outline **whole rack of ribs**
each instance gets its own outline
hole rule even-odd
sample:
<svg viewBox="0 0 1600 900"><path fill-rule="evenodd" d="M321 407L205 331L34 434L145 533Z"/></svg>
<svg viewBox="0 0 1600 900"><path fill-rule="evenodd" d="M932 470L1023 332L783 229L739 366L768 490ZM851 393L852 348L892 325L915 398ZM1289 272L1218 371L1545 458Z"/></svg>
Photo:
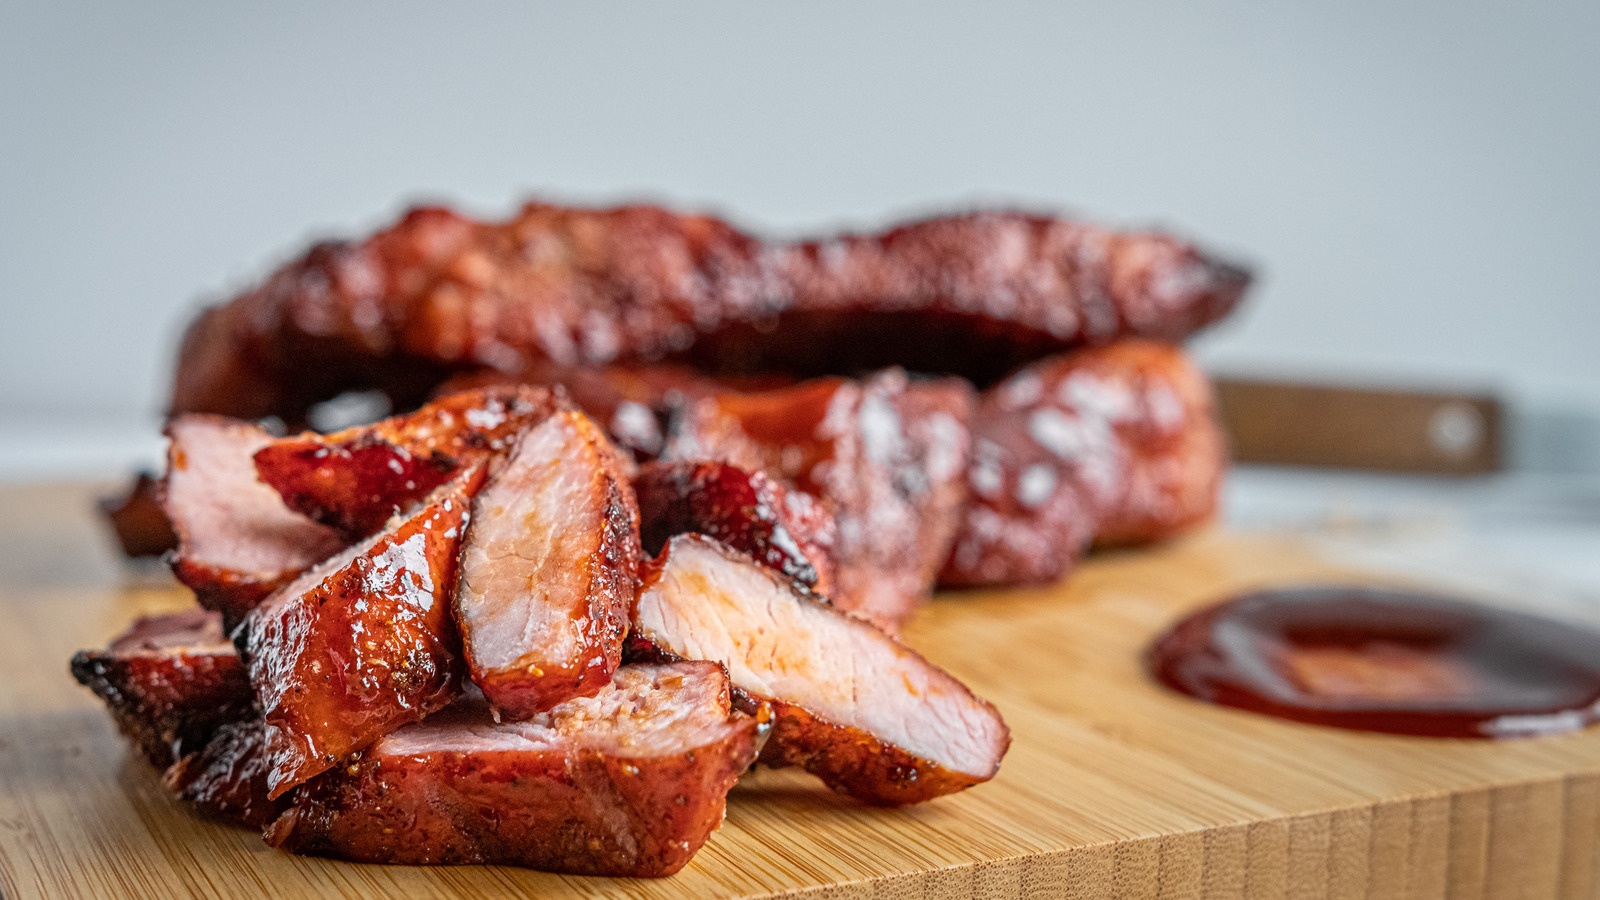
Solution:
<svg viewBox="0 0 1600 900"><path fill-rule="evenodd" d="M676 359L714 373L784 372L805 377L898 365L917 372L960 374L984 384L1029 361L1073 347L1132 336L1177 341L1231 311L1250 281L1248 273L1173 237L1015 212L981 212L912 222L881 233L790 243L763 242L717 219L645 206L590 209L531 203L506 222L478 222L442 208L418 208L367 240L321 243L244 295L204 311L187 331L178 362L171 410L302 422L310 405L348 390L382 388L401 409L415 405L449 372L483 366L511 373L547 364L570 367Z"/></svg>

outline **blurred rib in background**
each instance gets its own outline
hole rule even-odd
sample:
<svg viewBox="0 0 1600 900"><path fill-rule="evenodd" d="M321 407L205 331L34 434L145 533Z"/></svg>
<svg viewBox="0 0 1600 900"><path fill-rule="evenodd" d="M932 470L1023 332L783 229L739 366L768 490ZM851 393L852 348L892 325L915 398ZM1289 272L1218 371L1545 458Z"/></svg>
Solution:
<svg viewBox="0 0 1600 900"><path fill-rule="evenodd" d="M1117 225L1161 224L1253 261L1264 277L1242 314L1195 346L1214 370L1276 380L1489 386L1505 401L1510 463L1600 471L1600 304L1591 259L1600 239L1599 5L1584 2L1263 4L1240 2L809 4L804 9L715 3L574 5L369 3L244 5L87 3L8 4L0 14L0 296L0 478L113 472L154 454L177 333L199 301L227 296L318 236L363 234L415 199L438 198L497 215L530 193L590 203L648 197L721 212L778 235L877 225L909 214L996 202L1075 212Z"/></svg>

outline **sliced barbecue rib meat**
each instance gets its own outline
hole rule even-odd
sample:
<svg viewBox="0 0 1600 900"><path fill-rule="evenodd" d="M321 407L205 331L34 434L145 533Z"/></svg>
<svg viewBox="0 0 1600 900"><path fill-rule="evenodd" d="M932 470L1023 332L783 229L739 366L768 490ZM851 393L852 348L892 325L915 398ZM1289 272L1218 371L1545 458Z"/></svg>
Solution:
<svg viewBox="0 0 1600 900"><path fill-rule="evenodd" d="M415 412L324 436L312 432L274 441L256 452L253 459L261 480L275 488L289 508L334 528L353 541L379 530L391 515L426 496L460 468L484 462L507 451L519 433L565 405L550 389L508 385L480 389L435 400Z"/></svg>
<svg viewBox="0 0 1600 900"><path fill-rule="evenodd" d="M1227 453L1207 379L1178 348L1147 341L1125 341L1044 360L1020 371L984 394L975 421L973 454L968 473L970 499L940 583L950 586L1011 585L1049 582L1064 576L1092 541L1105 544L1146 542L1173 535L1213 515Z"/></svg>
<svg viewBox="0 0 1600 900"><path fill-rule="evenodd" d="M639 550L638 513L624 460L596 425L581 413L562 410L527 432L474 502L472 522L467 531L454 607L472 677L498 711L522 719L571 697L591 694L607 685L620 660L628 608L635 591Z"/></svg>
<svg viewBox="0 0 1600 900"><path fill-rule="evenodd" d="M130 557L155 557L177 548L178 540L162 504L159 481L146 472L139 472L130 487L122 493L103 497L99 502L101 512L105 515L124 554Z"/></svg>
<svg viewBox="0 0 1600 900"><path fill-rule="evenodd" d="M715 219L642 206L598 210L530 204L506 223L477 223L445 209L421 208L364 241L319 244L245 295L203 312L183 339L172 410L301 420L310 405L348 389L381 388L402 408L416 403L451 370L485 366L514 372L542 359L564 366L679 357L707 370L818 375L902 364L916 371L960 373L986 382L1023 363L1073 346L1135 335L1177 340L1229 312L1250 282L1248 273L1163 234L1128 232L1016 212L984 212L930 219L876 234L791 244L763 243Z"/></svg>
<svg viewBox="0 0 1600 900"><path fill-rule="evenodd" d="M309 570L254 610L244 624L251 682L264 718L270 792L273 799L388 733L447 705L460 691L460 643L449 613L470 499L482 481L482 468L473 467L439 490L416 512L393 519L384 531Z"/></svg>
<svg viewBox="0 0 1600 900"><path fill-rule="evenodd" d="M81 651L70 661L73 676L106 703L120 731L158 768L166 767L181 755L201 748L219 726L251 716L253 697L246 672L233 645L224 636L219 613L194 608L178 613L140 618L103 651Z"/></svg>
<svg viewBox="0 0 1600 900"><path fill-rule="evenodd" d="M229 629L261 600L311 566L338 552L346 544L336 532L288 509L276 491L258 480L251 456L274 439L257 425L211 416L180 416L168 424L169 453L164 492L165 510L180 540L172 569L179 580L194 590L200 605L223 612L224 624Z"/></svg>
<svg viewBox="0 0 1600 900"><path fill-rule="evenodd" d="M799 490L787 489L761 471L752 472L726 463L702 461L678 461L643 465L633 482L640 509L642 548L648 555L657 556L671 536L684 533L702 533L748 555L812 591L825 596L834 593L836 526L833 516L819 500Z"/></svg>
<svg viewBox="0 0 1600 900"><path fill-rule="evenodd" d="M288 798L270 799L268 780L270 757L265 751L266 727L258 715L221 726L198 751L183 756L166 771L162 781L174 794L213 818L250 828L262 829L275 820L288 806Z"/></svg>
<svg viewBox="0 0 1600 900"><path fill-rule="evenodd" d="M723 820L726 792L757 755L759 727L755 719L730 711L727 676L713 663L697 662L662 666L624 666L597 696L569 700L527 722L493 723L485 706L464 703L382 738L351 765L331 770L297 790L292 807L268 832L268 843L295 852L390 864L507 864L575 874L646 877L670 875L682 868Z"/></svg>
<svg viewBox="0 0 1600 900"><path fill-rule="evenodd" d="M736 690L771 704L774 728L761 759L774 765L800 765L836 790L877 805L917 803L988 780L996 773L1009 743L1009 732L997 711L951 676L869 624L810 599L776 573L702 535L682 535L671 539L663 556L644 573L629 644L642 657L701 659L723 663Z"/></svg>
<svg viewBox="0 0 1600 900"><path fill-rule="evenodd" d="M947 555L965 497L969 425L974 401L972 388L961 379L911 380L899 369L889 369L859 381L836 378L818 379L775 391L743 394L725 393L689 404L677 421L665 456L669 459L710 459L766 473L825 500L837 522L837 581L829 596L836 606L893 630L926 598Z"/></svg>

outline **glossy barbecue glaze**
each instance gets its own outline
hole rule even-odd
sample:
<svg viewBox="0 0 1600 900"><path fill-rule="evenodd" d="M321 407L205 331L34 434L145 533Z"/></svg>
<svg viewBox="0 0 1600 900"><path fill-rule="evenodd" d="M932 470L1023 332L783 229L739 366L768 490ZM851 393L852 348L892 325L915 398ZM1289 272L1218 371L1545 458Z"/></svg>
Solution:
<svg viewBox="0 0 1600 900"><path fill-rule="evenodd" d="M829 596L835 605L892 630L927 597L949 548L966 494L966 472L973 389L960 379L914 381L895 368L859 381L834 378L812 380L787 389L747 394L725 393L689 404L677 424L666 454L669 459L711 459L766 473L825 500L837 520L837 584Z"/></svg>
<svg viewBox="0 0 1600 900"><path fill-rule="evenodd" d="M476 223L444 209L416 209L393 227L360 242L319 244L245 295L201 314L185 336L176 373L173 410L301 421L308 406L348 389L385 389L401 408L417 403L452 369L485 366L513 372L545 359L562 366L683 357L710 371L786 371L804 375L855 371L899 363L919 371L962 373L985 381L1033 359L1077 345L1139 335L1176 340L1229 312L1249 282L1248 274L1175 239L1004 211L934 218L877 234L784 245L763 243L711 218L640 206L596 211L531 203L507 223Z"/></svg>
<svg viewBox="0 0 1600 900"><path fill-rule="evenodd" d="M443 397L409 414L323 436L310 432L270 443L253 455L260 478L279 492L288 507L334 528L352 540L374 533L393 514L426 496L460 468L482 463L509 450L518 435L565 404L549 390L534 387L498 386Z"/></svg>
<svg viewBox="0 0 1600 900"><path fill-rule="evenodd" d="M447 705L460 691L459 638L448 613L470 498L482 476L476 467L437 491L422 508L404 518L396 517L383 532L312 569L255 610L246 621L250 677L266 722L266 747L270 760L269 782L273 798L331 766L394 729Z"/></svg>
<svg viewBox="0 0 1600 900"><path fill-rule="evenodd" d="M221 611L229 627L265 597L313 565L345 546L338 533L288 509L275 491L258 480L251 456L274 438L254 424L210 416L180 416L168 424L168 468L164 489L165 510L180 540L172 567L177 578L195 591L201 605Z"/></svg>
<svg viewBox="0 0 1600 900"><path fill-rule="evenodd" d="M102 651L80 651L70 662L73 676L105 702L120 730L157 768L164 768L183 754L200 749L219 726L251 715L253 697L245 669L233 645L224 638L219 613L197 609L140 619Z"/></svg>
<svg viewBox="0 0 1600 900"><path fill-rule="evenodd" d="M622 667L596 696L569 700L528 721L495 723L482 703L465 702L380 740L352 764L328 772L298 790L293 807L268 831L269 842L286 850L369 862L412 864L490 863L529 866L550 871L613 876L664 876L680 870L722 821L727 791L756 756L759 727L755 719L730 711L727 676L714 664L699 662L674 665Z"/></svg>
<svg viewBox="0 0 1600 900"><path fill-rule="evenodd" d="M1226 448L1207 379L1178 348L1146 341L1127 341L1043 360L1022 370L983 394L973 425L974 442L968 472L970 498L939 582L952 586L1032 584L1057 580L1070 569L1091 543L1122 544L1146 542L1172 536L1213 516L1226 462Z"/></svg>
<svg viewBox="0 0 1600 900"><path fill-rule="evenodd" d="M1009 732L996 710L951 676L869 624L807 598L782 577L700 534L673 537L662 557L645 572L634 617L633 639L640 654L717 661L727 667L734 688L773 706L774 728L762 759L776 765L801 765L833 788L874 804L893 805L919 802L987 780L995 775L1009 743Z"/></svg>
<svg viewBox="0 0 1600 900"><path fill-rule="evenodd" d="M1352 729L1437 737L1498 738L1557 734L1600 721L1600 633L1555 620L1433 596L1362 586L1321 585L1273 589L1247 594L1203 610L1182 621L1152 646L1146 658L1153 674L1167 686L1206 701L1293 720Z"/></svg>
<svg viewBox="0 0 1600 900"><path fill-rule="evenodd" d="M670 537L684 533L702 533L746 554L810 590L825 596L831 594L836 576L834 554L837 530L833 517L819 500L799 490L787 489L761 471L752 472L721 462L682 461L642 466L633 483L640 509L643 552L658 555Z"/></svg>
<svg viewBox="0 0 1600 900"><path fill-rule="evenodd" d="M622 459L596 425L581 413L566 411L554 414L525 435L474 502L473 521L467 533L455 606L473 679L497 709L513 718L524 718L571 697L590 694L605 686L619 663L628 607L634 594L639 547L638 513Z"/></svg>

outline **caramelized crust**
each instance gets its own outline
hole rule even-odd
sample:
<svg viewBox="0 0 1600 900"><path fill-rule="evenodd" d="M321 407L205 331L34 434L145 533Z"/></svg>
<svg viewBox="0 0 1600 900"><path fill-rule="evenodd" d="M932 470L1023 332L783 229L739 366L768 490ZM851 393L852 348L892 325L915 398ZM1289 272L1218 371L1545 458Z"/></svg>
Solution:
<svg viewBox="0 0 1600 900"><path fill-rule="evenodd" d="M391 515L428 495L461 467L482 463L507 451L518 434L564 405L560 399L548 389L499 385L437 399L413 413L327 435L310 432L269 443L253 455L260 479L277 490L289 508L334 528L353 541L377 531Z"/></svg>
<svg viewBox="0 0 1600 900"><path fill-rule="evenodd" d="M975 420L973 456L968 472L971 499L939 582L951 586L1047 583L1064 576L1089 545L1140 543L1170 537L1213 516L1227 454L1207 379L1178 348L1149 341L1125 341L1044 360L1025 368L984 394Z"/></svg>
<svg viewBox="0 0 1600 900"><path fill-rule="evenodd" d="M969 423L974 402L972 387L959 379L910 380L902 370L890 369L859 381L836 378L816 379L788 388L758 393L724 393L689 404L676 424L666 458L717 460L770 475L825 500L837 522L837 581L829 596L835 606L868 619L892 631L928 596L954 535L965 498Z"/></svg>
<svg viewBox="0 0 1600 900"><path fill-rule="evenodd" d="M163 493L165 509L180 541L172 564L176 578L194 590L201 606L223 612L224 626L230 629L268 595L310 567L340 550L345 542L336 532L286 508L277 492L258 480L251 456L274 439L257 425L212 416L176 417L165 430L169 438L168 469Z"/></svg>
<svg viewBox="0 0 1600 900"><path fill-rule="evenodd" d="M465 702L380 740L352 764L323 774L297 791L292 808L267 832L268 843L296 852L391 864L506 864L577 874L641 877L667 876L681 869L722 821L727 790L755 758L760 730L754 719L730 711L727 677L714 664L701 662L664 666L626 666L594 697L569 700L526 722L493 723L485 706Z"/></svg>
<svg viewBox="0 0 1600 900"><path fill-rule="evenodd" d="M824 597L834 592L836 525L832 515L817 499L801 491L787 489L762 472L751 472L722 462L681 461L649 464L641 468L633 483L640 507L642 548L650 556L658 555L670 537L684 533L700 533L719 540Z"/></svg>
<svg viewBox="0 0 1600 900"><path fill-rule="evenodd" d="M927 801L988 780L993 775L975 775L950 769L934 761L913 754L862 729L833 724L797 704L772 702L772 731L758 761L773 767L797 766L821 778L832 789L872 805L897 806Z"/></svg>
<svg viewBox="0 0 1600 900"><path fill-rule="evenodd" d="M181 755L202 747L220 725L250 716L253 697L245 670L234 647L224 636L218 613L196 609L167 615L141 618L102 651L81 651L72 658L71 671L78 682L90 688L106 704L120 731L158 768L165 768Z"/></svg>
<svg viewBox="0 0 1600 900"><path fill-rule="evenodd" d="M622 459L595 424L581 413L562 410L528 431L474 502L454 604L472 677L496 709L518 720L572 697L591 694L608 684L620 660L628 607L635 592L639 551L638 511Z"/></svg>
<svg viewBox="0 0 1600 900"><path fill-rule="evenodd" d="M200 750L184 756L168 769L163 778L163 784L177 796L213 818L249 828L262 829L276 819L287 806L287 798L270 799L268 785L269 757L265 751L265 723L256 716L220 727Z"/></svg>
<svg viewBox="0 0 1600 900"><path fill-rule="evenodd" d="M831 787L869 803L889 806L919 802L993 778L1009 745L1009 732L996 710L947 673L867 623L811 600L774 572L702 535L679 535L644 575L633 621L632 652L643 658L705 659L723 663L735 688L757 702L770 703L777 717L762 759L767 762L803 766Z"/></svg>
<svg viewBox="0 0 1600 900"><path fill-rule="evenodd" d="M403 409L421 400L450 370L483 366L515 372L545 360L563 366L681 358L709 371L782 371L811 376L894 365L990 380L1017 365L1073 346L1135 335L1176 340L1229 312L1249 282L1248 274L1165 235L1126 232L1022 213L988 212L929 219L877 234L792 244L763 243L715 219L640 206L595 211L534 203L505 223L479 223L437 207L414 210L393 227L362 241L318 245L244 296L206 311L191 325L180 352L172 410L301 421L309 405L349 389L381 388Z"/></svg>
<svg viewBox="0 0 1600 900"><path fill-rule="evenodd" d="M460 642L449 616L450 596L456 580L462 532L467 528L469 499L482 480L481 468L473 468L439 491L416 513L392 520L385 531L310 570L253 611L245 623L250 678L266 723L265 742L272 799L333 765L387 733L447 705L460 690Z"/></svg>

